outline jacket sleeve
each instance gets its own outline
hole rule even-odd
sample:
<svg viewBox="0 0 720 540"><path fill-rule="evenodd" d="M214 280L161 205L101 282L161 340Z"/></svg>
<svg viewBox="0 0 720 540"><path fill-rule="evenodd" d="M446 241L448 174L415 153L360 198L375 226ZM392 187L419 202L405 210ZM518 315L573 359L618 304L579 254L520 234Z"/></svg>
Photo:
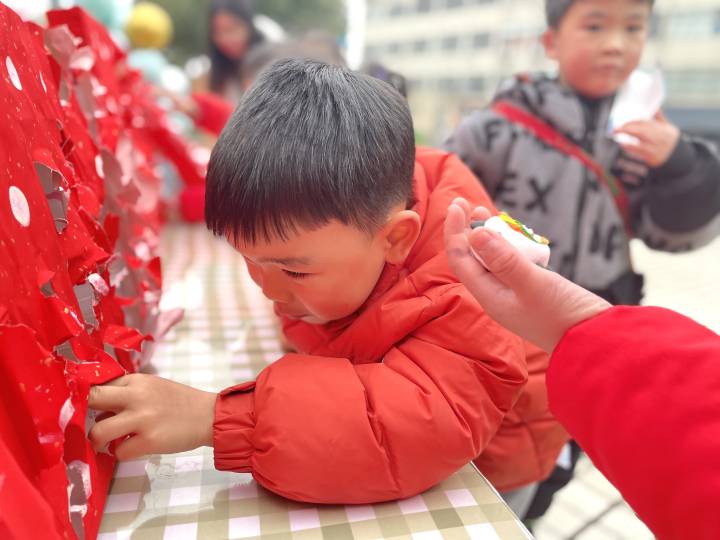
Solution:
<svg viewBox="0 0 720 540"><path fill-rule="evenodd" d="M648 183L635 232L650 248L673 252L685 251L703 246L720 234L720 157L713 146L701 140L682 135L674 151L666 163L658 168L651 169L648 176Z"/></svg>
<svg viewBox="0 0 720 540"><path fill-rule="evenodd" d="M615 307L575 327L566 333L553 353L547 379L551 410L586 452L598 468L619 490L638 515L660 540L679 539L713 540L720 538L720 515L716 512L720 498L720 345L720 336L687 318L671 311L652 307Z"/></svg>
<svg viewBox="0 0 720 540"><path fill-rule="evenodd" d="M320 503L370 503L412 496L436 484L479 455L499 427L506 412L511 408L527 378L521 341L501 328L482 312L466 290L458 285L427 306L429 321L391 348L379 362L354 364L350 359L288 354L264 370L255 382L224 390L217 399L214 429L215 466L219 469L251 472L263 486L290 499ZM477 339L486 344L480 357L471 343Z"/></svg>
<svg viewBox="0 0 720 540"><path fill-rule="evenodd" d="M490 109L483 109L474 112L463 120L444 144L445 149L458 155L461 159L481 181L483 185L492 199L496 198L498 187L506 174L506 166L511 146L514 139L513 128L508 121Z"/></svg>
<svg viewBox="0 0 720 540"><path fill-rule="evenodd" d="M197 107L197 111L193 120L196 126L214 135L219 136L233 112L234 108L232 104L223 98L215 94L208 92L197 92L191 96Z"/></svg>

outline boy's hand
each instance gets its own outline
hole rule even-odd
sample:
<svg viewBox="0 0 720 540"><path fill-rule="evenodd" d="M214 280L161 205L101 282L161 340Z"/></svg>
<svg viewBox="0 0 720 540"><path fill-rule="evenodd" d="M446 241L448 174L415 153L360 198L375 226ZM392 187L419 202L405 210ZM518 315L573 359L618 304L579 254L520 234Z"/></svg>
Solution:
<svg viewBox="0 0 720 540"><path fill-rule="evenodd" d="M480 206L471 212L468 202L461 198L453 201L449 208L445 224L445 243L449 264L456 275L480 304L488 315L512 332L534 343L547 352L551 352L565 332L574 325L611 307L607 302L556 274L534 264L497 233L482 227L473 230L469 229L470 219L488 219L489 212ZM471 247L483 261L485 266L476 260L470 251Z"/></svg>
<svg viewBox="0 0 720 540"><path fill-rule="evenodd" d="M615 134L626 134L637 139L637 143L620 143L627 154L642 161L652 168L658 167L664 164L672 154L678 142L680 135L680 130L666 119L662 111L658 111L653 120L640 120L629 122L614 130Z"/></svg>
<svg viewBox="0 0 720 540"><path fill-rule="evenodd" d="M126 460L153 453L174 453L193 449L202 446L212 446L212 433L216 394L200 390L152 375L132 374L116 379L106 384L92 387L89 396L89 408L116 413L100 421L90 431L89 437L96 451L112 441L130 436L116 447L115 454L118 459Z"/></svg>

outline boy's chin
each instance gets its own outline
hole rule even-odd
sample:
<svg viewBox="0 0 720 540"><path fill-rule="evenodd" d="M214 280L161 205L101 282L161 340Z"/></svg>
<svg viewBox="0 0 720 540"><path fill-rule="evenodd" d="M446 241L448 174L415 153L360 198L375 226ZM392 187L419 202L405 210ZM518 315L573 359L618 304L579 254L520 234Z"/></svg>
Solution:
<svg viewBox="0 0 720 540"><path fill-rule="evenodd" d="M576 90L579 94L586 98L594 100L602 100L613 96L619 91L619 86L614 88L598 90L591 89L590 91Z"/></svg>
<svg viewBox="0 0 720 540"><path fill-rule="evenodd" d="M322 319L313 315L310 315L302 317L299 319L308 324L317 325L321 325L325 324L330 321Z"/></svg>
<svg viewBox="0 0 720 540"><path fill-rule="evenodd" d="M611 97L617 93L623 83L621 81L617 81L617 83L595 84L588 85L585 81L581 81L580 83L564 80L563 84L568 87L576 93L586 98L594 100L599 100Z"/></svg>
<svg viewBox="0 0 720 540"><path fill-rule="evenodd" d="M580 85L575 86L575 91L579 94L587 98L597 100L608 98L613 96L618 92L623 83L619 82L616 84L608 84L588 86Z"/></svg>

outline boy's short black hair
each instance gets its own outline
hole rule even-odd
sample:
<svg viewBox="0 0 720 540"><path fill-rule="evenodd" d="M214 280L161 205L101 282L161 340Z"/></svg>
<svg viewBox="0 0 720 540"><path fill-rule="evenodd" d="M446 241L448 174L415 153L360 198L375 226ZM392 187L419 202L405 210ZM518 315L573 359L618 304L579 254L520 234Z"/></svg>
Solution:
<svg viewBox="0 0 720 540"><path fill-rule="evenodd" d="M384 224L390 208L401 203L411 206L413 200L412 183L415 155L414 135L411 116L406 100L388 84L368 76L352 72L345 68L309 60L290 59L277 62L263 72L242 100L223 131L212 152L207 175L205 216L207 225L214 233L254 244L260 236L267 241L274 237L285 238L299 226L311 229L335 220L371 233Z"/></svg>
<svg viewBox="0 0 720 540"><path fill-rule="evenodd" d="M557 28L568 10L576 0L545 0L545 8L547 24L549 28ZM652 8L654 0L646 0Z"/></svg>

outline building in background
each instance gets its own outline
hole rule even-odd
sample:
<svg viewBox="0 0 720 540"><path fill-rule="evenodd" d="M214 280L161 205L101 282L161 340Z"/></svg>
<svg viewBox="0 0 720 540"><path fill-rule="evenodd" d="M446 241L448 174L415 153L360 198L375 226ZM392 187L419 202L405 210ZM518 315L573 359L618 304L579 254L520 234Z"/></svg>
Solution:
<svg viewBox="0 0 720 540"><path fill-rule="evenodd" d="M377 60L408 78L411 105L420 141L430 144L440 143L465 113L488 102L501 79L520 71L554 70L553 64L546 60L538 38L546 28L542 0L367 0L367 17L365 31L365 60ZM707 135L720 129L720 14L720 0L656 0L650 38L643 64L649 67L659 65L664 73L668 91L666 106L670 116L684 128Z"/></svg>

